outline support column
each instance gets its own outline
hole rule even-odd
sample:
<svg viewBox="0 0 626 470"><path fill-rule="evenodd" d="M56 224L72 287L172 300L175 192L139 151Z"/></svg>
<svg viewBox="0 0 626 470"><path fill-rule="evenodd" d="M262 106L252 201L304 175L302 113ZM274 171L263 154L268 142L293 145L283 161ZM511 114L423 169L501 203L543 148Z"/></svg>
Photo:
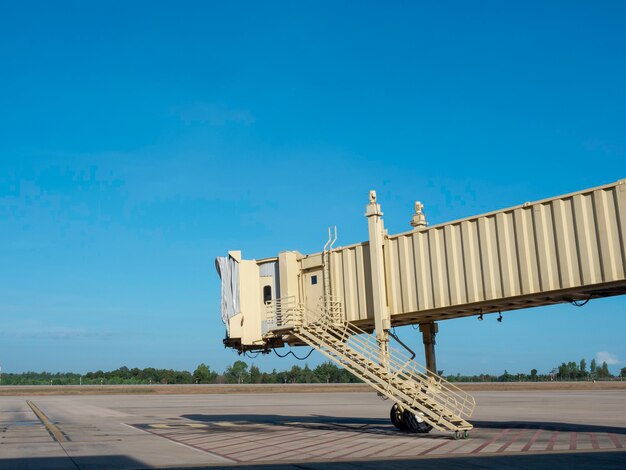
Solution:
<svg viewBox="0 0 626 470"><path fill-rule="evenodd" d="M375 191L370 191L369 198L370 202L366 207L366 211L365 215L368 220L369 243L370 265L372 297L373 302L372 309L374 314L376 335L378 340L384 342L388 341L387 331L390 327L389 313L386 301L387 296L386 292L383 249L385 234L384 224L382 218L383 214L377 201Z"/></svg>
<svg viewBox="0 0 626 470"><path fill-rule="evenodd" d="M369 198L370 203L366 207L366 211L365 215L368 221L370 265L372 297L373 302L371 306L374 314L376 337L379 343L379 364L386 364L388 360L388 331L390 327L389 311L387 305L387 300L384 265L384 252L383 254L385 234L384 224L382 218L383 214L377 201L375 191L370 191Z"/></svg>
<svg viewBox="0 0 626 470"><path fill-rule="evenodd" d="M425 352L426 367L431 373L437 374L437 370L435 350L435 346L436 342L435 337L438 331L438 325L432 321L425 323L419 323L419 329L422 333Z"/></svg>

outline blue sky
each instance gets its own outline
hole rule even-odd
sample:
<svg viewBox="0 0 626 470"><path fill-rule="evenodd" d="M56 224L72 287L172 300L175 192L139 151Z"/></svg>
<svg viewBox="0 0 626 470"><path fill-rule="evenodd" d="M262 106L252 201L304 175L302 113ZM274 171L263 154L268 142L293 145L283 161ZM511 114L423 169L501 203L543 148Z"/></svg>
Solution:
<svg viewBox="0 0 626 470"><path fill-rule="evenodd" d="M626 176L626 6L621 2L480 2L147 2L18 2L2 4L0 15L0 361L3 371L45 370L74 371L150 366L192 369L202 361L220 372L238 356L222 346L219 287L213 258L239 248L247 259L271 256L282 250L319 251L325 242L327 225L338 225L341 245L367 239L367 225L363 215L369 188L377 190L390 234L407 230L414 199L422 200L431 224L615 181ZM442 322L437 340L439 368L448 373L546 371L568 360L608 358L613 373L626 365L626 297L594 300L582 309L566 305L507 313L504 321L468 319ZM292 361L271 356L254 360L261 369L287 368ZM417 332L406 326L398 332L420 350ZM313 354L310 366L323 359Z"/></svg>

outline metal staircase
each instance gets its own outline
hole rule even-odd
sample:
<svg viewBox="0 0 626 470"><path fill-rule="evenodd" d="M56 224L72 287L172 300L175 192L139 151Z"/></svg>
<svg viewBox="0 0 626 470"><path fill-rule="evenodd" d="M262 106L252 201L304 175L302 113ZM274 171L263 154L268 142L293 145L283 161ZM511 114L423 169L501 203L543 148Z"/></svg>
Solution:
<svg viewBox="0 0 626 470"><path fill-rule="evenodd" d="M455 438L467 438L473 426L465 420L472 415L475 405L474 398L441 377L431 372L397 349L383 348L376 338L350 323L340 320L344 318L341 300L334 298L322 298L316 312L307 309L292 298L275 300L267 304L267 312L273 330L282 330L282 335L287 331L297 339L319 351L340 366L345 368L375 389L379 394L392 400L395 404L391 411L392 422L400 429L419 433L428 432L432 428L455 432Z"/></svg>

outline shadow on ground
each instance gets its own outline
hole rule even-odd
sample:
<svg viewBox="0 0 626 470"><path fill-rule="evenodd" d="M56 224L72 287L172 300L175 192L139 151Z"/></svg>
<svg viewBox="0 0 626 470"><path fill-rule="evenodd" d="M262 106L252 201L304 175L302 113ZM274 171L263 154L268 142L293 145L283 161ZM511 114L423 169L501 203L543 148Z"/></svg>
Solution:
<svg viewBox="0 0 626 470"><path fill-rule="evenodd" d="M221 421L253 423L258 424L280 424L292 422L305 423L325 423L340 424L363 425L390 425L390 419L380 419L330 416L320 415L295 416L268 414L251 414L219 415L187 414L182 416L183 418L195 421L208 423Z"/></svg>
<svg viewBox="0 0 626 470"><path fill-rule="evenodd" d="M110 469L129 470L134 470L145 469L146 465L139 461L124 455L99 455L97 456L63 457L38 457L16 458L2 458L0 455L0 470L65 470L69 469L74 470Z"/></svg>
<svg viewBox="0 0 626 470"><path fill-rule="evenodd" d="M197 470L224 470L238 468L253 470L334 470L379 469L390 470L421 469L432 470L451 469L528 469L526 468L553 470L561 468L594 469L600 468L609 470L626 468L626 451L598 452L556 453L529 455L473 456L461 456L453 458L437 458L328 462L285 464L191 467ZM138 470L157 467L147 467L140 462L123 455L112 455L110 456L99 456L40 458L0 459L0 470L24 470L28 469L47 470L88 470L105 469ZM169 469L190 467L168 467Z"/></svg>
<svg viewBox="0 0 626 470"><path fill-rule="evenodd" d="M264 428L264 432L271 432L274 425L277 432L281 428L294 428L316 430L343 431L379 435L388 435L409 434L397 430L388 419L375 419L327 416L321 415L297 416L269 415L250 414L246 415L211 415L190 414L180 416L185 419L210 425L215 424L215 427L211 427L211 431L236 432L248 432L257 429L259 425L268 426ZM233 423L238 426L219 426L224 422Z"/></svg>
<svg viewBox="0 0 626 470"><path fill-rule="evenodd" d="M244 432L250 430L249 425L271 425L285 427L295 427L309 429L347 430L361 433L394 435L407 434L394 428L389 419L379 419L329 416L320 415L296 416L252 414L224 415L212 415L189 414L180 416L185 419L208 424L217 423L226 421L240 425L239 429L230 426L222 428L224 431L233 432L240 430ZM483 429L540 429L548 431L601 433L626 434L626 428L597 425L550 422L510 421L471 421L476 430ZM214 430L220 430L217 426Z"/></svg>
<svg viewBox="0 0 626 470"><path fill-rule="evenodd" d="M475 428L494 429L520 428L564 432L584 432L601 433L626 434L626 428L620 427L615 427L600 425L578 424L569 423L549 422L512 421L475 421L471 421Z"/></svg>
<svg viewBox="0 0 626 470"><path fill-rule="evenodd" d="M471 457L463 456L452 458L433 458L369 461L302 463L289 465L245 466L236 467L252 470L321 470L338 470L375 469L394 470L417 469L435 470L448 469L454 470L461 469L526 469L553 470L563 468L573 468L587 470L605 469L609 470L618 469L623 470L626 466L626 451L598 452L560 454L554 453L549 454L486 456L475 456ZM211 467L212 470L225 470L232 467Z"/></svg>

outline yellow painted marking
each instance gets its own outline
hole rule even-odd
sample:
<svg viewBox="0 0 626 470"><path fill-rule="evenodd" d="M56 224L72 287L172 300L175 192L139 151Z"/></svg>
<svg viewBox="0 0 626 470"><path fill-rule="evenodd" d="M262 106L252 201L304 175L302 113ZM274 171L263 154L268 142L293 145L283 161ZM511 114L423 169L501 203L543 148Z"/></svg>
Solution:
<svg viewBox="0 0 626 470"><path fill-rule="evenodd" d="M62 443L67 441L67 439L57 426L53 424L45 414L31 401L27 401L27 403L32 410L43 424L48 431L53 437L56 441Z"/></svg>

